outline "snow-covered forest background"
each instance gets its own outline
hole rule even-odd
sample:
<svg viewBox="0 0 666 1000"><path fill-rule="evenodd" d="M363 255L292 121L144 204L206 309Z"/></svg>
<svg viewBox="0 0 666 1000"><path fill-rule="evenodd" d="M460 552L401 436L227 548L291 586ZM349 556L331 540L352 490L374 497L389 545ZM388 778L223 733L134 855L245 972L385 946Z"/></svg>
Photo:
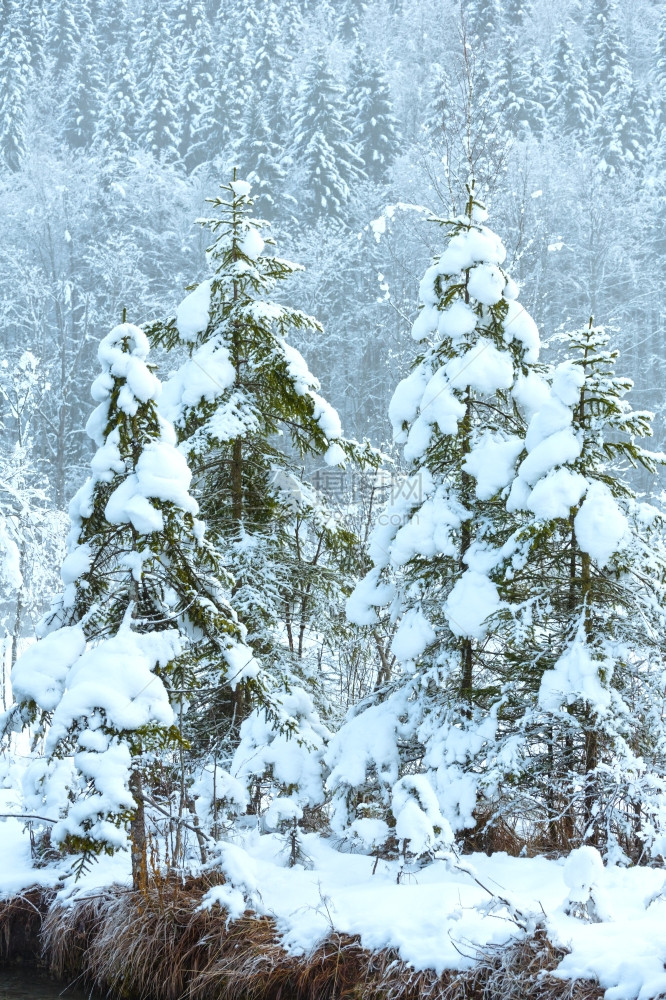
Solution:
<svg viewBox="0 0 666 1000"><path fill-rule="evenodd" d="M146 3L69 0L23 4L4 0L1 15L2 323L5 389L11 401L20 354L31 351L37 364L30 403L5 403L2 452L8 456L27 433L33 481L41 474L54 505L62 510L85 474L90 448L84 432L97 340L128 310L129 321L143 323L172 311L187 285L205 275L204 235L193 221L235 166L264 192L255 210L273 223L280 252L307 268L290 291L292 303L317 316L325 332L294 339L340 414L346 434L384 444L391 438L386 409L393 389L413 357L408 332L416 311L418 282L438 242L438 233L413 211L389 210L387 227L375 225L391 205L411 203L441 216L461 207L469 168L462 151L468 128L479 195L490 204L493 225L508 248L508 265L543 336L589 319L617 326L624 368L635 381L634 397L656 413L660 440L664 259L664 102L666 43L659 3L542 3L538 0L423 4L344 2L234 4L221 2Z"/></svg>

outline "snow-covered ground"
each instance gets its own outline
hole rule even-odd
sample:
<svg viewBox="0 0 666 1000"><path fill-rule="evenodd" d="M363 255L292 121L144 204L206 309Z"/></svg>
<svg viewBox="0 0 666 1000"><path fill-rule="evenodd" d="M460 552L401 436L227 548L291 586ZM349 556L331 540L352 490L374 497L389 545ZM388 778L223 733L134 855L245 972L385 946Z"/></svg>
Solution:
<svg viewBox="0 0 666 1000"><path fill-rule="evenodd" d="M223 846L219 860L229 883L211 890L205 900L211 905L220 902L233 916L249 906L276 919L285 948L297 954L309 951L333 931L359 936L365 949L395 948L406 962L418 969L467 969L488 944L503 944L543 920L552 941L570 950L557 971L564 978L597 978L606 991L607 1000L651 1000L666 991L666 893L663 869L605 867L592 847L573 852L568 859L516 858L503 854L441 858L420 870L358 854L343 853L317 835L305 835L302 843L308 866L287 867L288 850L284 837L248 832L243 841ZM29 840L20 822L9 819L0 825L0 892L5 899L36 883L51 886L64 882L61 898L72 898L113 882L130 883L130 861L126 852L102 859L74 885L66 863L36 870L31 864ZM0 804L3 813L16 810L13 792L4 792Z"/></svg>

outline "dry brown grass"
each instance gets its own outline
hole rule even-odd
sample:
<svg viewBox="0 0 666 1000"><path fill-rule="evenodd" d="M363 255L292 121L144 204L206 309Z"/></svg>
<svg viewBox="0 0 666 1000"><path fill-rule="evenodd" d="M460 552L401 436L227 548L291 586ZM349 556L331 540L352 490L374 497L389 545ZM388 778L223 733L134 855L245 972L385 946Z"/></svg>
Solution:
<svg viewBox="0 0 666 1000"><path fill-rule="evenodd" d="M481 957L476 966L464 974L469 991L459 996L476 1000L602 1000L605 991L598 983L587 980L568 981L557 978L552 974L565 954L563 950L557 948L549 941L543 928L539 928L534 935L505 948L495 947Z"/></svg>
<svg viewBox="0 0 666 1000"><path fill-rule="evenodd" d="M518 835L504 820L495 818L491 812L485 814L479 814L475 827L462 832L464 854L480 851L488 854L503 852L511 856L517 857L527 849L527 842Z"/></svg>
<svg viewBox="0 0 666 1000"><path fill-rule="evenodd" d="M85 981L114 996L143 1000L374 1000L600 1000L604 992L596 983L563 981L551 975L564 954L548 941L543 930L506 948L494 947L479 956L473 968L461 973L417 972L405 964L393 949L372 953L363 948L358 938L334 933L308 956L292 956L281 947L273 920L248 913L227 927L224 912L217 907L210 911L197 909L204 894L221 876L185 880L161 880L142 894L117 886L66 905L52 905L41 922L49 901L37 889L0 906L0 956L6 960L32 940L33 953L42 926L41 941L50 970L57 978L83 977Z"/></svg>
<svg viewBox="0 0 666 1000"><path fill-rule="evenodd" d="M123 892L120 886L112 886L108 891L81 898L69 904L51 906L43 921L41 931L41 952L48 964L50 973L58 979L63 980L76 976L86 969L88 951L97 933L109 921L110 909Z"/></svg>
<svg viewBox="0 0 666 1000"><path fill-rule="evenodd" d="M19 961L34 960L39 953L39 938L43 920L48 908L52 895L37 887L33 887L8 900L0 901L0 963L7 964Z"/></svg>

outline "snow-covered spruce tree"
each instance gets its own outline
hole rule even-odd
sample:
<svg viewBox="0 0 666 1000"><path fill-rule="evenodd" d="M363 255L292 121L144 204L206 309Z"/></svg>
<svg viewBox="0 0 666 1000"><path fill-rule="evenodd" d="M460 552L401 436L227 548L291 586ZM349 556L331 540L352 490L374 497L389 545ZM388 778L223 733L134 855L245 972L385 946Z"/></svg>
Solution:
<svg viewBox="0 0 666 1000"><path fill-rule="evenodd" d="M212 90L206 105L196 122L192 152L199 162L218 161L228 163L231 158L230 149L234 149L239 140L239 127L245 116L248 108L254 101L252 86L252 64L248 51L247 36L237 37L225 27L220 27L219 44L214 45L215 61L212 70Z"/></svg>
<svg viewBox="0 0 666 1000"><path fill-rule="evenodd" d="M286 172L282 165L283 147L275 141L275 131L268 125L266 110L263 106L265 99L250 102L237 148L239 162L242 164L244 175L253 186L254 195L253 200L258 212L270 221L280 206L284 206L285 195L280 193L284 187ZM295 199L287 199L296 207Z"/></svg>
<svg viewBox="0 0 666 1000"><path fill-rule="evenodd" d="M532 0L505 0L502 11L504 33L507 38L515 43L524 32L526 23L533 17Z"/></svg>
<svg viewBox="0 0 666 1000"><path fill-rule="evenodd" d="M300 48L300 42L288 36L293 29L293 13L287 4L265 4L256 33L254 46L248 54L249 80L254 88L255 97L239 109L242 131L235 149L234 161L238 163L243 177L252 183L256 211L271 222L279 214L286 219L290 201L294 207L297 199L285 195L286 162L285 153L293 110L293 56Z"/></svg>
<svg viewBox="0 0 666 1000"><path fill-rule="evenodd" d="M660 122L662 126L666 126L666 10L661 15L658 35L655 46L653 68L654 91L657 96Z"/></svg>
<svg viewBox="0 0 666 1000"><path fill-rule="evenodd" d="M588 90L588 83L586 75L570 41L568 26L565 24L555 40L549 62L549 82L552 89L552 99L547 107L549 125L560 133L566 135L585 136L591 128L595 117L595 103Z"/></svg>
<svg viewBox="0 0 666 1000"><path fill-rule="evenodd" d="M151 81L151 92L146 104L146 109L141 125L144 146L152 153L155 158L165 163L180 163L180 127L176 107L178 91L175 70L172 62L174 54L171 46L161 52L161 57L155 65L154 75Z"/></svg>
<svg viewBox="0 0 666 1000"><path fill-rule="evenodd" d="M30 4L28 8L23 7L22 25L25 33L30 59L31 71L39 77L43 72L45 65L45 46L46 26L47 22L45 0L36 0L35 3ZM5 4L5 10L11 9L10 5Z"/></svg>
<svg viewBox="0 0 666 1000"><path fill-rule="evenodd" d="M343 0L336 7L336 31L340 38L347 44L353 43L358 40L358 35L362 20L367 13L368 5L364 0Z"/></svg>
<svg viewBox="0 0 666 1000"><path fill-rule="evenodd" d="M595 42L591 57L589 86L591 95L596 104L597 108L601 108L611 93L620 92L631 89L632 73L628 58L627 47L623 39L618 20L615 4L609 4L607 12L599 22L600 30Z"/></svg>
<svg viewBox="0 0 666 1000"><path fill-rule="evenodd" d="M499 0L469 0L465 8L467 26L470 38L475 40L484 48L490 50L500 37L502 17Z"/></svg>
<svg viewBox="0 0 666 1000"><path fill-rule="evenodd" d="M11 677L16 702L9 724L34 726L45 735L45 757L27 772L26 811L40 813L60 809L60 817L53 829L53 840L81 853L84 861L92 854L126 847L129 825L134 885L139 886L146 875L145 772L155 751L180 742L183 734L174 726L174 711L223 678L228 685L257 682L257 668L226 597L225 576L203 534L203 524L195 519L197 505L189 493L190 474L184 456L177 450L173 428L158 414L156 401L161 387L147 362L148 342L142 330L124 322L100 342L99 357L103 369L91 391L99 404L86 428L99 448L91 463L92 475L71 501L69 551L61 569L65 589L45 620L43 637L18 660Z"/></svg>
<svg viewBox="0 0 666 1000"><path fill-rule="evenodd" d="M600 168L612 176L625 166L635 166L645 160L650 137L654 132L654 123L650 120L653 113L642 100L635 83L615 11L611 10L594 49L592 57L593 72L590 79L590 89L599 110L594 128L594 149L598 151Z"/></svg>
<svg viewBox="0 0 666 1000"><path fill-rule="evenodd" d="M413 337L424 345L411 374L398 385L389 409L397 443L402 443L409 471L371 536L369 554L373 567L348 601L348 616L360 625L376 626L378 609L398 624L391 648L397 663L372 696L355 708L331 742L327 757L334 803L334 828L372 844L389 834L386 817L400 845L416 854L427 853L456 832L473 826L484 764L493 752L501 694L496 685L495 652L485 621L500 605L504 580L496 569L498 550L515 526L506 511L503 496L523 446L522 427L516 402L538 357L539 341L534 322L516 300L517 288L501 267L506 253L500 239L484 225L486 214L471 188L465 214L449 222L449 245L426 272L420 287L421 310L413 328Z"/></svg>
<svg viewBox="0 0 666 1000"><path fill-rule="evenodd" d="M524 92L528 70L527 66L520 66L510 46L511 42L500 54L493 68L492 78L492 88L489 97L490 104L500 116L505 128L509 134L514 134L518 130L522 131L526 118L524 106Z"/></svg>
<svg viewBox="0 0 666 1000"><path fill-rule="evenodd" d="M104 100L105 80L101 68L102 63L96 34L92 24L81 40L73 69L72 78L61 116L64 137L73 148L86 148L90 146L96 131Z"/></svg>
<svg viewBox="0 0 666 1000"><path fill-rule="evenodd" d="M590 43L590 47L594 46L610 19L616 15L617 9L616 0L591 0L585 12L585 16L583 20L583 26Z"/></svg>
<svg viewBox="0 0 666 1000"><path fill-rule="evenodd" d="M547 61L541 57L540 53L534 52L526 66L525 75L526 79L525 96L525 105L526 119L534 137L541 138L547 132L549 119L547 110L555 96L553 88L550 82Z"/></svg>
<svg viewBox="0 0 666 1000"><path fill-rule="evenodd" d="M313 216L343 216L352 186L365 177L362 161L354 148L354 138L347 124L351 116L351 110L344 98L342 89L335 79L328 65L328 55L321 45L315 53L310 64L293 126L294 136L291 152L295 162L302 166L304 193L308 200L308 206Z"/></svg>
<svg viewBox="0 0 666 1000"><path fill-rule="evenodd" d="M117 62L122 51L126 49L133 35L133 17L130 13L128 6L128 0L97 0L94 22L100 35L109 40L111 52L115 63Z"/></svg>
<svg viewBox="0 0 666 1000"><path fill-rule="evenodd" d="M0 35L0 169L5 169L15 172L20 169L25 153L25 133L26 91L29 77L30 61L28 46L20 25L18 9L11 6L8 11L9 15Z"/></svg>
<svg viewBox="0 0 666 1000"><path fill-rule="evenodd" d="M179 111L179 116L182 123L180 138L180 155L189 172L201 162L201 152L197 147L198 141L197 132L198 124L207 107L211 103L213 91L213 45L210 26L199 4L192 4L190 8L182 11L179 41L182 84Z"/></svg>
<svg viewBox="0 0 666 1000"><path fill-rule="evenodd" d="M47 37L46 50L49 55L50 69L55 81L61 82L73 65L77 54L81 39L81 24L77 22L76 11L77 5L70 0L63 0L57 6L56 14L51 18Z"/></svg>
<svg viewBox="0 0 666 1000"><path fill-rule="evenodd" d="M615 374L617 352L609 349L607 332L591 325L564 337L570 358L554 370L548 391L528 426L525 452L507 502L509 510L527 512L530 519L505 546L507 605L498 613L495 629L501 639L503 680L507 698L500 724L507 738L505 757L514 761L497 794L497 808L543 830L555 848L587 841L605 849L609 858L657 856L665 850L666 747L663 638L665 619L666 556L663 513L636 498L626 474L639 465L652 474L666 458L646 451L635 439L651 435L651 413L633 411L625 397L633 383Z"/></svg>
<svg viewBox="0 0 666 1000"><path fill-rule="evenodd" d="M173 35L174 26L165 7L161 5L157 8L144 7L133 26L134 32L138 33L138 40L133 43L133 50L141 52L141 60L135 67L141 103L147 108L152 104L157 92L161 65L167 52L173 64L175 45ZM171 96L175 101L175 91Z"/></svg>
<svg viewBox="0 0 666 1000"><path fill-rule="evenodd" d="M388 83L379 65L373 63L363 45L357 44L350 69L349 89L349 104L354 109L351 123L355 145L364 164L365 171L369 179L377 183L386 183L390 168L398 152L399 145L398 126L392 108Z"/></svg>
<svg viewBox="0 0 666 1000"><path fill-rule="evenodd" d="M319 385L298 351L286 342L290 331L322 331L315 318L269 298L274 288L300 268L270 253L271 242L259 233L264 224L253 217L249 183L236 179L222 188L222 196L210 199L217 214L202 222L215 236L207 254L214 273L184 300L172 321L152 328L151 335L167 348L186 347L190 357L164 386L163 411L173 422L197 479L197 492L211 532L235 581L233 602L253 650L263 664L270 686L262 702L238 689L233 716L224 704L201 719L201 751L217 755L237 743L236 726L244 719L232 769L254 783L268 773L281 794L296 790L297 808L322 801L320 754L324 734L313 707L318 650L328 641L340 612L343 594L339 568L356 539L336 521L314 489L302 481L300 463L307 456L318 457L331 466L365 457L368 451L342 438L339 416L317 392ZM305 763L298 769L284 765L287 741L291 740L289 754L299 753Z"/></svg>
<svg viewBox="0 0 666 1000"><path fill-rule="evenodd" d="M287 76L285 72L290 68L294 54L285 46L284 29L281 22L282 12L275 3L269 3L264 9L256 35L256 47L254 51L254 69L259 93L264 96L273 88L278 80L282 91L287 85Z"/></svg>
<svg viewBox="0 0 666 1000"><path fill-rule="evenodd" d="M137 88L137 84L130 56L123 52L120 57L113 76L101 105L100 113L96 126L94 140L94 149L103 154L106 161L111 163L114 170L122 170L127 164L130 152L136 147L138 126L142 116L142 111Z"/></svg>

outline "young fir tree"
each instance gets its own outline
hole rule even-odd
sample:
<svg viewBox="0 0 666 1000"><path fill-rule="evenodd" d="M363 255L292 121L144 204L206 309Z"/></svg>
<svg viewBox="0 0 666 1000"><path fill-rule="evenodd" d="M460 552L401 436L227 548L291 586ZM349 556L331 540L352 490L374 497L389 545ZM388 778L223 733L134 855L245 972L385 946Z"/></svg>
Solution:
<svg viewBox="0 0 666 1000"><path fill-rule="evenodd" d="M397 664L372 696L355 709L332 742L327 758L331 771L329 784L334 794L334 829L377 838L377 813L388 813L397 840L417 855L434 849L445 834L472 826L483 763L493 751L499 700L486 620L500 605L504 580L496 568L499 549L514 527L501 498L524 444L515 398L539 352L537 327L516 300L517 288L501 267L506 252L500 240L484 224L486 213L470 191L464 215L449 222L449 245L426 272L420 287L421 311L413 326L412 337L425 343L411 374L398 385L389 409L396 441L402 444L409 471L370 539L369 554L373 567L348 602L348 616L359 625L375 626L378 608L398 624L391 648Z"/></svg>
<svg viewBox="0 0 666 1000"><path fill-rule="evenodd" d="M269 299L276 285L291 276L299 267L271 254L271 242L259 233L264 223L253 217L249 183L237 179L222 188L223 196L210 199L216 216L202 221L215 238L207 253L213 276L199 285L181 304L174 319L151 330L156 340L169 348L186 347L190 357L165 385L163 409L174 424L197 477L199 498L210 529L235 580L232 602L247 630L248 641L263 664L270 684L264 701L238 695L233 716L225 709L202 721L202 742L215 752L244 720L233 768L257 781L268 768L266 743L260 755L254 747L257 730L271 729L277 741L271 754L291 736L290 749L308 755L304 748L310 746L321 779L318 751L322 739L311 701L317 686L311 659L315 639L326 642L343 590L337 565L354 541L352 534L336 523L313 489L301 479L300 462L311 455L336 468L346 458L362 458L362 448L342 438L338 415L317 392L319 386L300 353L286 342L290 331L321 333L319 323L305 313ZM304 783L314 764L308 759L303 782L293 781L295 793L305 796L296 806L321 801L321 784ZM278 760L271 764L276 785L281 786Z"/></svg>
<svg viewBox="0 0 666 1000"><path fill-rule="evenodd" d="M508 499L507 508L530 516L505 547L506 573L512 578L496 628L503 646L505 706L499 723L506 736L505 763L512 762L496 792L497 810L543 827L556 849L587 841L605 849L609 858L650 856L661 851L666 820L662 799L666 785L666 730L663 723L665 669L663 643L666 560L663 513L637 499L626 474L639 465L652 474L666 458L646 451L635 439L651 435L651 413L633 411L625 397L633 383L615 374L617 351L609 350L606 330L590 325L564 337L570 358L553 371L548 389L530 422L525 440L526 450Z"/></svg>
<svg viewBox="0 0 666 1000"><path fill-rule="evenodd" d="M92 854L126 847L129 826L134 884L139 886L146 875L145 771L155 750L184 740L186 733L174 727L174 710L195 698L204 705L212 687L260 684L257 667L227 599L228 580L196 517L198 507L188 491L191 476L185 459L177 449L174 430L156 411L160 384L147 363L148 342L142 330L124 322L100 342L102 373L93 384L93 396L99 404L86 428L99 448L91 463L92 475L71 501L69 551L61 569L65 590L44 622L44 636L19 659L11 676L16 705L11 714L14 724L32 724L45 734L45 757L27 777L33 791L26 801L28 812L60 807L60 818L53 828L53 839L83 853L83 861Z"/></svg>

